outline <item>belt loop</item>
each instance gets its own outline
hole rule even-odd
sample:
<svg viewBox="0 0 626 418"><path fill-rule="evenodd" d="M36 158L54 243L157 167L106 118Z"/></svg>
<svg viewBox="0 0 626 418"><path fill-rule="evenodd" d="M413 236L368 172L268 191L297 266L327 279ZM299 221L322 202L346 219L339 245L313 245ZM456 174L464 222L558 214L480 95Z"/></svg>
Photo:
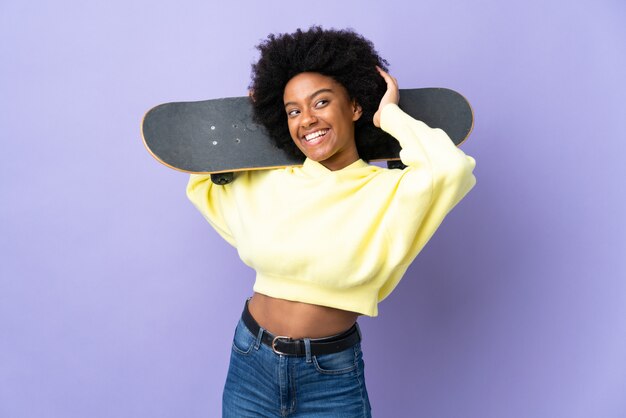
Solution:
<svg viewBox="0 0 626 418"><path fill-rule="evenodd" d="M306 358L306 363L311 363L311 346L310 339L308 338L304 338L304 342Z"/></svg>
<svg viewBox="0 0 626 418"><path fill-rule="evenodd" d="M359 341L363 340L362 339L362 335L359 324L357 323L359 322L355 322L356 327L358 335L359 335Z"/></svg>
<svg viewBox="0 0 626 418"><path fill-rule="evenodd" d="M254 345L255 350L258 350L260 346L262 339L263 334L265 330L261 327L259 327L259 330L256 339L255 347Z"/></svg>

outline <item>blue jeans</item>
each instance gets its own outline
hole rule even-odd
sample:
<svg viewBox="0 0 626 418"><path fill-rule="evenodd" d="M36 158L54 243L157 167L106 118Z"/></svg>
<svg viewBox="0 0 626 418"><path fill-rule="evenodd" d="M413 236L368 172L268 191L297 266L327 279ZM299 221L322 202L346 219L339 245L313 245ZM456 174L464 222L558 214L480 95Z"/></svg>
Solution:
<svg viewBox="0 0 626 418"><path fill-rule="evenodd" d="M266 417L315 417L352 418L371 417L371 410L364 379L364 365L361 349L359 344L337 353L314 356L307 349L307 356L299 357L276 354L271 348L261 343L261 332L257 335L253 335L240 319L234 336L228 373L223 395L223 418Z"/></svg>

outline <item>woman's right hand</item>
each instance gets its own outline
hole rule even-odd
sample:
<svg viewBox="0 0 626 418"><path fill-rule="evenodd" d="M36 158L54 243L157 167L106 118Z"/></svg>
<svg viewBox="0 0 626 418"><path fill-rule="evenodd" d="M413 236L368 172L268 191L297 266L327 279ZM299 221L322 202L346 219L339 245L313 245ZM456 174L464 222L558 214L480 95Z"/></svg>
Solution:
<svg viewBox="0 0 626 418"><path fill-rule="evenodd" d="M373 122L376 127L380 127L380 117L382 110L386 105L391 103L398 104L399 100L399 89L397 80L379 67L377 65L377 69L379 73L384 79L387 84L387 89L380 102L379 107L373 118Z"/></svg>

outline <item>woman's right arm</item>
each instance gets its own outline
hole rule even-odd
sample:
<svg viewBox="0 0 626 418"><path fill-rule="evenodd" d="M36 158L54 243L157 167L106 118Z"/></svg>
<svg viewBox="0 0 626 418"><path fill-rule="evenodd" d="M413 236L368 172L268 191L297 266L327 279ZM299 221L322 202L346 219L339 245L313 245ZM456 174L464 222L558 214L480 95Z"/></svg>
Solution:
<svg viewBox="0 0 626 418"><path fill-rule="evenodd" d="M187 187L186 192L189 199L205 218L222 237L233 246L237 246L236 245L227 221L226 214L231 213L234 209L232 191L230 185L217 185L212 182L210 175L191 174Z"/></svg>

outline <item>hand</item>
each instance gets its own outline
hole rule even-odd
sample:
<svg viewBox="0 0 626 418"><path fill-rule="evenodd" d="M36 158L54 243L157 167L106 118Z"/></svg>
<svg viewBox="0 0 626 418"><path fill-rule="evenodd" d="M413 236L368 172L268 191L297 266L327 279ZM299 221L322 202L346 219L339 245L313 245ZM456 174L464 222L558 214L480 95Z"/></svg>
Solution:
<svg viewBox="0 0 626 418"><path fill-rule="evenodd" d="M373 118L373 122L376 127L380 127L380 117L382 110L386 105L391 103L398 104L399 100L399 89L397 80L379 67L377 66L377 70L387 83L387 89L384 95L381 100L379 107Z"/></svg>

